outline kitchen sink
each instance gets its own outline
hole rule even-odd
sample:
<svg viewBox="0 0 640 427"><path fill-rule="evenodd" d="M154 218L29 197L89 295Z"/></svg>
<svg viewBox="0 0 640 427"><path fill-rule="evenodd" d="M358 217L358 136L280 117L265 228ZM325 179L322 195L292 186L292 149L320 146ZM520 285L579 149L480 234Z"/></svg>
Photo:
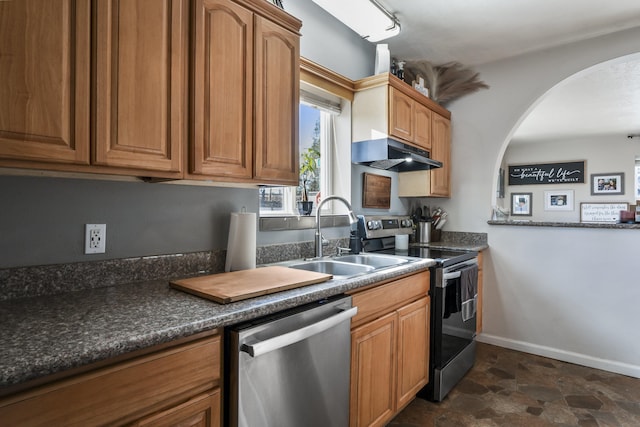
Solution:
<svg viewBox="0 0 640 427"><path fill-rule="evenodd" d="M351 277L359 274L371 272L376 268L370 265L360 264L331 260L319 259L317 260L309 260L290 265L287 267L298 269L322 273L331 274L336 278L340 278Z"/></svg>
<svg viewBox="0 0 640 427"><path fill-rule="evenodd" d="M321 258L291 261L281 264L287 267L329 274L331 274L337 279L343 279L363 274L372 273L383 269L408 263L415 259L409 257L391 256L378 254L362 253L364 254L334 256L330 258Z"/></svg>
<svg viewBox="0 0 640 427"><path fill-rule="evenodd" d="M361 265L367 265L376 268L390 267L391 266L402 264L409 262L407 259L388 256L381 255L367 254L360 254L356 255L346 255L338 257L337 259L343 262L347 262L356 264Z"/></svg>

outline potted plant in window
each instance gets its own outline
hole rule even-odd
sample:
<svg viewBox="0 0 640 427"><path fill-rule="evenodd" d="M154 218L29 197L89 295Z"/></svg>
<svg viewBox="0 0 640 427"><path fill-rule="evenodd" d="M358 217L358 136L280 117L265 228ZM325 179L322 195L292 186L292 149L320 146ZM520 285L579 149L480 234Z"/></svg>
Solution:
<svg viewBox="0 0 640 427"><path fill-rule="evenodd" d="M313 208L313 201L310 201L308 195L308 191L314 189L318 190L318 178L320 155L319 150L314 146L308 148L302 153L299 173L301 185L300 186L300 199L298 202L298 210L301 215L310 215ZM308 186L314 188L308 188Z"/></svg>

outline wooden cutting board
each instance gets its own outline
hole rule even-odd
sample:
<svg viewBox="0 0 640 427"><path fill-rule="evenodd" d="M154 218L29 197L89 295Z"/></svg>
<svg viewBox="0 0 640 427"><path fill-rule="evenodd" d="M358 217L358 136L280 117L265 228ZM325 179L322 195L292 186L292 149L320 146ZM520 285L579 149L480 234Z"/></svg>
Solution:
<svg viewBox="0 0 640 427"><path fill-rule="evenodd" d="M197 277L172 281L170 285L177 289L224 304L295 288L330 280L333 276L329 274L320 273L279 266L269 266L254 269L237 271Z"/></svg>

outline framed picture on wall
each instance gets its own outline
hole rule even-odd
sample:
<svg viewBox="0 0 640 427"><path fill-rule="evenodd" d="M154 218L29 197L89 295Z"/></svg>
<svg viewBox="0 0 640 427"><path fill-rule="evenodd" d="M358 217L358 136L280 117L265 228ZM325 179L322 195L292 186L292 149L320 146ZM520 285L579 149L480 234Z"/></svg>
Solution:
<svg viewBox="0 0 640 427"><path fill-rule="evenodd" d="M544 202L544 206L545 211L574 211L574 190L552 190L544 192L545 201Z"/></svg>
<svg viewBox="0 0 640 427"><path fill-rule="evenodd" d="M518 193L511 193L511 216L532 216L532 193L526 193L520 192Z"/></svg>
<svg viewBox="0 0 640 427"><path fill-rule="evenodd" d="M624 194L624 173L608 173L604 174L591 174L591 195L620 195Z"/></svg>

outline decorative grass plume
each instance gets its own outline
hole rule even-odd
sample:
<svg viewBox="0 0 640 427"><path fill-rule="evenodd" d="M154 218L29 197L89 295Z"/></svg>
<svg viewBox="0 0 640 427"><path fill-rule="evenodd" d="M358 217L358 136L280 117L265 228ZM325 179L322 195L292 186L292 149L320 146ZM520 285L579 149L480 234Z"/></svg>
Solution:
<svg viewBox="0 0 640 427"><path fill-rule="evenodd" d="M420 61L410 61L405 64L405 81L417 80L417 76L421 76L425 79L425 84L429 89L429 97L440 104L445 104L460 97L474 92L482 88L486 89L490 87L479 79L479 74L471 69L465 67L458 62L451 62L436 66L427 61L424 60Z"/></svg>

